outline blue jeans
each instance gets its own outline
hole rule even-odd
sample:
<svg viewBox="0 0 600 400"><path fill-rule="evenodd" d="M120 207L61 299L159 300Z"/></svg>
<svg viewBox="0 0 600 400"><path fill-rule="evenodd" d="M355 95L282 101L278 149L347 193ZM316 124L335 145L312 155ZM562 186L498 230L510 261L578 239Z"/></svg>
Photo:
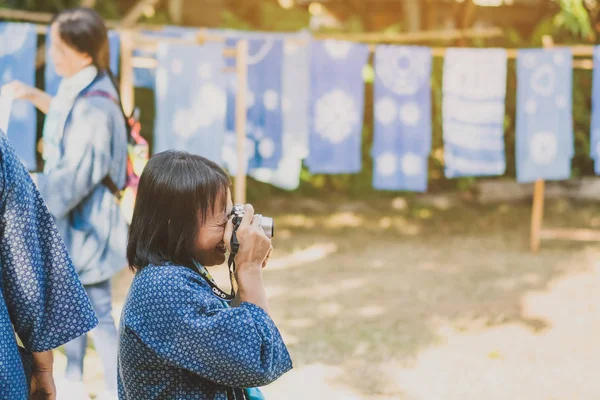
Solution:
<svg viewBox="0 0 600 400"><path fill-rule="evenodd" d="M104 375L106 387L109 393L116 395L117 391L117 360L118 334L112 314L111 291L111 286L110 279L100 283L91 285L84 285L85 290L97 315L99 321L99 325L90 332L98 355L103 365ZM83 373L84 361L87 345L87 335L85 334L65 344L65 351L67 359L67 364L65 376L67 380L79 381L83 381Z"/></svg>

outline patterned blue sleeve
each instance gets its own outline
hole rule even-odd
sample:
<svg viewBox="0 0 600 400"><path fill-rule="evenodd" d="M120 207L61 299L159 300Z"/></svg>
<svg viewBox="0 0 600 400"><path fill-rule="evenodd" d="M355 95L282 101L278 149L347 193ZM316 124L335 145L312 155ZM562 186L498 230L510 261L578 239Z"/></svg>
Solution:
<svg viewBox="0 0 600 400"><path fill-rule="evenodd" d="M12 323L16 332L26 348L31 351L40 352L55 348L88 331L95 327L98 321L87 296L79 280L61 239L57 232L52 218L28 173L15 154L5 135L0 132L1 177L3 184L0 196L0 257L2 277L2 288Z"/></svg>
<svg viewBox="0 0 600 400"><path fill-rule="evenodd" d="M185 270L183 274L156 274L137 288L138 307L143 308L127 328L132 329L142 342L163 359L183 369L193 372L208 380L221 385L237 387L254 387L268 385L292 368L292 361L278 329L265 311L256 305L244 303L235 308L225 308L213 294L199 275L181 266L177 270Z"/></svg>

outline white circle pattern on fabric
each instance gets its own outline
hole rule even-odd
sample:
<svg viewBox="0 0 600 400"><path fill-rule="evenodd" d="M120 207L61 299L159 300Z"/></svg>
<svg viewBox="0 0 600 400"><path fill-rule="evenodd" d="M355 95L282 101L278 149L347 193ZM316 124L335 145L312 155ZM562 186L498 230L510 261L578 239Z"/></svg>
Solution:
<svg viewBox="0 0 600 400"><path fill-rule="evenodd" d="M400 119L404 124L409 126L413 126L417 125L421 118L421 110L418 104L414 102L409 102L401 106L400 111Z"/></svg>
<svg viewBox="0 0 600 400"><path fill-rule="evenodd" d="M378 50L375 68L376 76L380 79L387 89L398 95L413 95L428 82L429 77L427 73L429 69L428 65L430 58L426 52L415 53L406 48L383 47Z"/></svg>
<svg viewBox="0 0 600 400"><path fill-rule="evenodd" d="M358 110L353 98L345 92L338 89L326 93L318 99L316 106L315 127L316 131L322 138L327 140L334 144L339 144L349 137L353 132L359 122Z"/></svg>
<svg viewBox="0 0 600 400"><path fill-rule="evenodd" d="M525 105L525 110L527 114L532 115L536 114L537 110L537 104L534 98L527 100L526 104Z"/></svg>
<svg viewBox="0 0 600 400"><path fill-rule="evenodd" d="M263 99L265 108L269 111L273 111L278 109L279 107L279 96L277 92L273 90L266 90L263 96L265 97Z"/></svg>
<svg viewBox="0 0 600 400"><path fill-rule="evenodd" d="M275 145L273 141L269 138L264 138L259 142L258 151L262 158L269 159L274 155L275 151Z"/></svg>
<svg viewBox="0 0 600 400"><path fill-rule="evenodd" d="M409 177L414 176L419 176L422 172L422 162L420 158L415 154L411 153L406 153L402 158L401 163L401 167L404 174Z"/></svg>
<svg viewBox="0 0 600 400"><path fill-rule="evenodd" d="M554 134L550 132L538 132L531 137L530 142L530 147L529 151L534 162L539 165L549 165L555 160L558 150L558 145L557 140Z"/></svg>
<svg viewBox="0 0 600 400"><path fill-rule="evenodd" d="M376 158L376 168L377 174L383 177L390 177L395 175L397 171L398 167L398 161L396 156L391 153L387 152L380 155Z"/></svg>
<svg viewBox="0 0 600 400"><path fill-rule="evenodd" d="M538 67L532 74L530 80L530 84L532 89L537 93L543 96L549 96L554 92L556 84L556 73L553 66L549 64L543 64Z"/></svg>
<svg viewBox="0 0 600 400"><path fill-rule="evenodd" d="M339 60L346 59L353 48L354 44L350 41L330 40L323 40L323 46L326 51L331 58L335 60Z"/></svg>
<svg viewBox="0 0 600 400"><path fill-rule="evenodd" d="M375 117L378 122L384 125L388 125L395 121L397 117L397 113L398 107L397 103L390 97L383 97L376 101L375 108Z"/></svg>

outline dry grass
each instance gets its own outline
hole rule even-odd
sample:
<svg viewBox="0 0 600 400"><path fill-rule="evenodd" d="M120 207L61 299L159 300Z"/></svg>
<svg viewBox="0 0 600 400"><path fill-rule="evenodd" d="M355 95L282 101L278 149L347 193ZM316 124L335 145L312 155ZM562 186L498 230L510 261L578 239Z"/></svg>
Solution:
<svg viewBox="0 0 600 400"><path fill-rule="evenodd" d="M545 243L539 256L527 252L529 206L476 207L460 205L452 208L442 199L429 207L400 200L336 205L307 201L274 200L255 206L259 211L276 216L276 252L266 275L272 313L288 344L295 363L294 370L264 390L269 399L354 399L377 400L400 399L436 400L441 399L600 399L600 382L595 376L600 367L600 348L596 339L600 333L600 271L595 268L600 255L600 245L564 243ZM595 227L600 224L597 207L560 201L548 205L546 223L561 226ZM126 271L116 278L116 316L120 311L130 277ZM86 378L96 388L102 386L94 353L87 361Z"/></svg>

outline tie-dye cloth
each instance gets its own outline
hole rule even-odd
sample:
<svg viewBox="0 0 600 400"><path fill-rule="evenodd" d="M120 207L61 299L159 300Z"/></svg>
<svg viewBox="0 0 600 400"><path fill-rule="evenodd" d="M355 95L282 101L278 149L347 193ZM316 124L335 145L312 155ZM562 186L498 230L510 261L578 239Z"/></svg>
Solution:
<svg viewBox="0 0 600 400"><path fill-rule="evenodd" d="M374 162L373 175L373 187L382 190L402 190L422 192L427 190L428 166L428 158L431 148L432 135L431 112L431 96L430 81L432 57L431 50L424 47L410 47L382 45L377 47L375 54L374 117L374 139L372 153Z"/></svg>
<svg viewBox="0 0 600 400"><path fill-rule="evenodd" d="M326 40L324 41L313 41L311 47L311 77L312 81L311 100L311 126L309 140L310 153L306 161L311 173L339 174L360 172L361 168L361 151L364 103L364 83L362 72L369 55L368 46L347 41Z"/></svg>

